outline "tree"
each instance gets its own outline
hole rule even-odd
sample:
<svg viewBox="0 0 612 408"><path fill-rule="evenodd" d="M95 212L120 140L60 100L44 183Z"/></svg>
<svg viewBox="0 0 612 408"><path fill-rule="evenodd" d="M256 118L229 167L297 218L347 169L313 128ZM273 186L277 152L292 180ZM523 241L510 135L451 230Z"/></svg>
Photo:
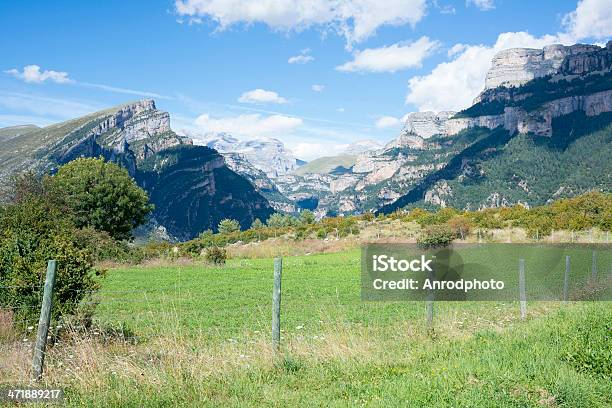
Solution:
<svg viewBox="0 0 612 408"><path fill-rule="evenodd" d="M240 225L238 221L233 219L224 219L219 223L218 228L219 233L223 234L227 234L239 231L240 229Z"/></svg>
<svg viewBox="0 0 612 408"><path fill-rule="evenodd" d="M304 210L300 212L300 221L304 224L313 224L315 221L315 216L313 212L307 209Z"/></svg>
<svg viewBox="0 0 612 408"><path fill-rule="evenodd" d="M251 225L251 227L250 228L254 230L259 230L264 228L265 226L259 218L256 218Z"/></svg>
<svg viewBox="0 0 612 408"><path fill-rule="evenodd" d="M285 220L282 214L278 213L273 213L269 218L267 222L267 226L274 228L280 228L284 226L285 224Z"/></svg>
<svg viewBox="0 0 612 408"><path fill-rule="evenodd" d="M131 232L134 228L145 223L148 214L152 211L153 207L148 201L148 197L145 191L141 189L129 175L126 170L113 163L106 162L101 158L80 158L61 167L55 176L50 179L50 189L70 214L77 228L91 227L95 229L108 232L113 238L120 240L132 238Z"/></svg>

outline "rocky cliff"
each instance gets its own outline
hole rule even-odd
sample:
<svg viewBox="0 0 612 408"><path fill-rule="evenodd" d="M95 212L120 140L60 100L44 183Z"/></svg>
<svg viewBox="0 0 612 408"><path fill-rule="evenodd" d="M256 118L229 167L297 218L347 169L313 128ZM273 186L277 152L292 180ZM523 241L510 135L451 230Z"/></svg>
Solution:
<svg viewBox="0 0 612 408"><path fill-rule="evenodd" d="M446 133L446 122L457 113L452 111L445 111L437 113L435 112L428 111L424 112L413 112L408 114L401 134L412 134L417 135L423 138L428 138L434 135Z"/></svg>
<svg viewBox="0 0 612 408"><path fill-rule="evenodd" d="M506 87L519 86L537 78L555 74L561 70L566 74L581 74L602 69L609 65L609 52L595 45L578 44L570 46L555 44L539 49L515 48L502 51L495 55L485 81L485 90L496 88L502 86Z"/></svg>
<svg viewBox="0 0 612 408"><path fill-rule="evenodd" d="M491 129L501 126L511 132L530 132L544 136L550 136L552 132L552 119L577 111L584 111L588 117L612 110L612 41L605 47L580 44L571 46L553 45L545 47L541 50L531 49L513 49L502 51L495 56L486 79L485 89L476 99L474 105L459 113L451 112L421 112L409 114L400 136L387 146L418 146L418 140L407 136L415 135L425 139L435 135L452 136L467 128L484 127Z"/></svg>

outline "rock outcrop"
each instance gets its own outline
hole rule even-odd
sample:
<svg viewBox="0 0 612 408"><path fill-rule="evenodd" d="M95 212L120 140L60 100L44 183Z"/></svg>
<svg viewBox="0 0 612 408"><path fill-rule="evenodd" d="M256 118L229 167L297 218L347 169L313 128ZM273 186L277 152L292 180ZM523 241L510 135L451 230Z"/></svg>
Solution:
<svg viewBox="0 0 612 408"><path fill-rule="evenodd" d="M414 134L426 139L437 134L443 134L445 131L445 126L447 121L456 114L456 112L450 111L444 111L437 113L429 111L424 112L413 112L408 114L401 134Z"/></svg>
<svg viewBox="0 0 612 408"><path fill-rule="evenodd" d="M510 87L522 85L531 80L555 74L563 67L564 74L581 74L598 70L605 66L606 52L600 54L601 48L595 45L578 44L570 46L555 44L539 49L515 48L502 51L494 56L491 67L487 74L485 82L485 90L496 88L501 86Z"/></svg>
<svg viewBox="0 0 612 408"><path fill-rule="evenodd" d="M171 131L169 113L157 110L153 100L142 100L137 102L121 106L115 111L111 110L102 112L96 117L73 129L46 149L53 151L53 160L59 163L64 163L81 156L90 157L101 155L113 160L119 156L124 156L125 165L133 176L138 164L162 150L175 146L192 143L190 139L178 135ZM133 157L132 163L128 163L131 156Z"/></svg>
<svg viewBox="0 0 612 408"><path fill-rule="evenodd" d="M500 126L511 132L530 133L543 136L550 136L552 131L552 119L578 111L584 111L588 117L612 111L612 91L594 87L594 92L585 92L572 82L577 79L587 83L608 81L612 67L612 41L604 47L593 45L577 44L572 46L554 45L547 46L540 50L519 48L501 51L493 59L491 68L487 73L485 89L475 100L474 106L466 111L483 104L495 104L502 105L495 114L457 115L453 112L421 112L409 114L404 127L398 138L389 143L386 147L401 147L422 148L420 140L414 136L426 139L434 135L452 136L467 128L476 127L496 128ZM524 106L520 101L533 99L534 90L521 91L518 87L532 80L547 77L550 84L567 88L567 93L577 95L565 97L561 91L537 104Z"/></svg>

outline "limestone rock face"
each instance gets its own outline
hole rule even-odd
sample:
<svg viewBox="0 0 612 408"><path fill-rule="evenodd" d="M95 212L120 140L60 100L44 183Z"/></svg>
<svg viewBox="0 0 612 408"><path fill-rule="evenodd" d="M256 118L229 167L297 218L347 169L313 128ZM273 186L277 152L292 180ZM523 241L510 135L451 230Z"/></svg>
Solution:
<svg viewBox="0 0 612 408"><path fill-rule="evenodd" d="M494 56L491 68L487 74L485 82L485 90L503 86L509 87L521 85L531 80L548 75L556 74L562 67L566 74L580 74L597 70L606 65L606 52L599 55L600 47L593 45L578 44L570 46L555 44L539 49L515 48L502 51Z"/></svg>
<svg viewBox="0 0 612 408"><path fill-rule="evenodd" d="M521 85L531 80L557 72L565 56L564 46L555 46L548 52L544 49L537 49L515 48L502 51L495 55L492 61L492 65L486 76L485 83L485 89L490 89L502 86L508 87Z"/></svg>
<svg viewBox="0 0 612 408"><path fill-rule="evenodd" d="M168 148L184 144L192 144L191 139L175 134L170 127L170 118L167 112L157 110L153 100L142 100L137 102L125 105L112 112L107 111L71 131L62 138L57 140L49 150L54 151L54 160L60 163L65 163L78 157L93 157L102 155L113 161L118 156L124 156L123 164L133 176L138 164L157 153ZM135 159L130 161L128 157Z"/></svg>
<svg viewBox="0 0 612 408"><path fill-rule="evenodd" d="M396 139L394 139L385 146L385 149L399 148L406 147L414 149L423 149L425 144L425 139L421 135L413 133L404 129ZM443 131L442 130L441 135Z"/></svg>
<svg viewBox="0 0 612 408"><path fill-rule="evenodd" d="M455 115L457 112L449 111L444 111L436 113L429 111L424 112L414 112L408 114L402 133L403 134L414 134L426 139L434 135L445 133L445 125L448 119Z"/></svg>
<svg viewBox="0 0 612 408"><path fill-rule="evenodd" d="M432 189L426 191L424 198L425 202L437 205L443 208L447 206L446 198L453 195L451 188L446 181L447 180L443 180L438 182L434 185Z"/></svg>
<svg viewBox="0 0 612 408"><path fill-rule="evenodd" d="M345 190L355 185L359 179L358 177L351 175L344 175L338 179L330 181L330 190L332 194L334 194Z"/></svg>
<svg viewBox="0 0 612 408"><path fill-rule="evenodd" d="M398 137L385 147L409 147L417 149L423 148L423 140L435 135L452 136L465 129L473 127L485 127L491 129L501 126L510 132L531 133L544 136L552 135L552 119L578 111L584 111L587 116L593 116L612 111L612 91L608 90L583 94L579 90L571 91L575 96L561 97L548 101L528 111L520 107L522 101L532 96L532 91L522 91L511 88L522 85L534 79L549 76L549 84L562 83L558 86L572 86L572 80L577 78L598 81L601 75L609 75L612 68L612 40L604 47L593 45L577 44L572 46L554 45L547 46L542 49L511 49L502 51L495 56L486 78L485 90L475 99L474 103L496 103L504 105L503 113L492 115L455 117L455 112L421 112L409 114L404 128ZM600 81L606 81L605 77Z"/></svg>
<svg viewBox="0 0 612 408"><path fill-rule="evenodd" d="M125 133L124 137L128 143L134 141L141 140L167 132L171 131L170 124L170 117L168 113L156 110L153 107L153 110L141 113L126 122L123 129Z"/></svg>

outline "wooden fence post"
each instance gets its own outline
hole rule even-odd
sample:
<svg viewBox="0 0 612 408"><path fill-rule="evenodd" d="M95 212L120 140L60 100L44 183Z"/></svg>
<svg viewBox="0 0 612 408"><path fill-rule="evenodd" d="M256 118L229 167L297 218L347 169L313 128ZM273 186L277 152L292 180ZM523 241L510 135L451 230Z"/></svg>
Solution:
<svg viewBox="0 0 612 408"><path fill-rule="evenodd" d="M570 257L568 254L566 257L566 264L564 277L563 296L563 302L567 302L568 300L569 283L570 267Z"/></svg>
<svg viewBox="0 0 612 408"><path fill-rule="evenodd" d="M280 315L281 293L282 262L282 258L279 257L274 259L274 283L272 301L273 301L272 310L272 341L274 350L278 351L280 347Z"/></svg>
<svg viewBox="0 0 612 408"><path fill-rule="evenodd" d="M40 316L32 366L33 370L32 376L35 381L39 381L42 376L47 338L50 324L53 290L57 265L55 260L50 260L47 267L43 298Z"/></svg>
<svg viewBox="0 0 612 408"><path fill-rule="evenodd" d="M521 319L525 319L527 312L526 292L525 275L525 263L524 259L519 259L519 293L520 309L520 313Z"/></svg>

